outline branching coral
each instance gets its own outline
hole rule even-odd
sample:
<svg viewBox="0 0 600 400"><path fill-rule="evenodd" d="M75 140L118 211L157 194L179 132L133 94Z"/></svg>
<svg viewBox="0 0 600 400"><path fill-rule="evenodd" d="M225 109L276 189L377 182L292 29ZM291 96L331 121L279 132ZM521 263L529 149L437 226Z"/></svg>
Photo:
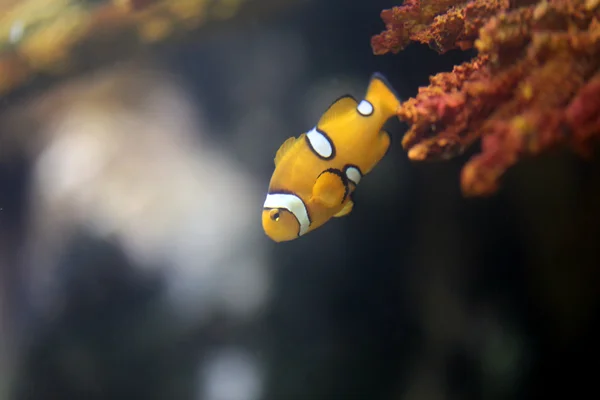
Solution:
<svg viewBox="0 0 600 400"><path fill-rule="evenodd" d="M438 74L430 78L430 85L420 89L416 97L408 100L399 108L398 117L412 125L402 141L410 159L417 160L446 159L460 154L478 139L482 137L482 152L470 159L463 169L461 183L464 195L484 195L494 193L504 172L523 157L534 155L557 145L569 146L583 155L589 155L593 138L600 138L600 0L545 0L532 4L515 1L510 3L475 0L448 7L446 13L438 9L430 24L411 31L409 36L400 29L402 18L411 15L406 8L396 11L395 23L387 26L394 34L387 32L383 36L402 38L380 41L382 36L374 37L374 52L381 52L384 47L392 51L399 48L396 44L410 39L424 42L426 37L430 38L430 46L440 52L457 47L468 48L471 42L479 53L475 59L454 68L452 72ZM475 21L469 19L469 12L461 14L465 21L462 26L482 26L476 37L467 35L465 28L457 36L456 10L476 8L481 4L496 5L496 14L485 19L486 14L479 13ZM418 0L405 5L418 9ZM450 34L442 35L446 23Z"/></svg>
<svg viewBox="0 0 600 400"><path fill-rule="evenodd" d="M471 48L479 30L485 20L499 11L509 8L510 0L459 1L455 0L406 0L404 5L387 10L382 11L381 16L386 25L387 30L372 38L372 44L375 54L396 53L402 50L413 40L426 44L441 53L457 48L465 50Z"/></svg>

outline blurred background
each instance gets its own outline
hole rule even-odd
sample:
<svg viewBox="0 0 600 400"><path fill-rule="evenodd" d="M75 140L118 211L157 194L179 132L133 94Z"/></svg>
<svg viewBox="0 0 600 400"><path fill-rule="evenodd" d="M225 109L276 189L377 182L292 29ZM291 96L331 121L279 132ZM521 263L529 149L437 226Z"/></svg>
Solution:
<svg viewBox="0 0 600 400"><path fill-rule="evenodd" d="M330 102L346 92L361 97L373 71L382 72L405 100L414 95L430 76L471 57L470 53L452 52L441 56L426 47L414 44L396 56L372 56L369 38L384 29L378 13L398 3L393 1L298 0L276 6L255 0L248 7L259 11L242 15L157 50L76 76L19 100L5 99L0 116L0 391L2 399L360 400L527 399L545 396L594 396L598 347L598 291L600 259L600 161L584 162L563 151L524 162L507 173L501 191L491 198L463 199L459 189L460 166L477 148L454 160L436 163L410 163L399 143L406 127L395 120L388 125L394 140L390 153L361 183L352 215L334 221L295 242L273 243L262 232L260 217L276 151L284 140L310 129Z"/></svg>

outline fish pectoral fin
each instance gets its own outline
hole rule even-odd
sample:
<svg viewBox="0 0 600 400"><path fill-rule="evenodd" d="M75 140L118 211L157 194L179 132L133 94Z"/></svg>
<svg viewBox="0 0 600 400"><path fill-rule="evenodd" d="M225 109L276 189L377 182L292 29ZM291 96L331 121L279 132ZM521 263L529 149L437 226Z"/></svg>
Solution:
<svg viewBox="0 0 600 400"><path fill-rule="evenodd" d="M304 134L303 134L298 137L299 138L293 137L291 137L285 140L281 145L277 151L274 159L275 167L279 163L282 158L293 146L297 141L301 139Z"/></svg>
<svg viewBox="0 0 600 400"><path fill-rule="evenodd" d="M350 95L346 95L341 97L331 104L327 110L323 114L318 122L317 126L322 128L330 122L334 121L345 115L349 115L348 113L356 109L358 103L356 99Z"/></svg>
<svg viewBox="0 0 600 400"><path fill-rule="evenodd" d="M339 175L325 170L317 179L313 187L312 194L312 200L320 203L328 208L332 208L338 206L344 201L348 191L346 184Z"/></svg>
<svg viewBox="0 0 600 400"><path fill-rule="evenodd" d="M354 204L352 200L350 200L352 199L348 200L342 209L337 213L333 216L339 218L347 215L352 211Z"/></svg>

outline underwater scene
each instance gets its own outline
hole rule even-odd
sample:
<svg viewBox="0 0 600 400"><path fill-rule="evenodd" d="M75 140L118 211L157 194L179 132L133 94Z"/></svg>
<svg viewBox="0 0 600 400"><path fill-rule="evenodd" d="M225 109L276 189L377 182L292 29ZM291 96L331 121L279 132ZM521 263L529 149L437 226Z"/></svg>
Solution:
<svg viewBox="0 0 600 400"><path fill-rule="evenodd" d="M0 400L158 399L197 400L506 400L596 398L600 333L600 0L0 0Z"/></svg>

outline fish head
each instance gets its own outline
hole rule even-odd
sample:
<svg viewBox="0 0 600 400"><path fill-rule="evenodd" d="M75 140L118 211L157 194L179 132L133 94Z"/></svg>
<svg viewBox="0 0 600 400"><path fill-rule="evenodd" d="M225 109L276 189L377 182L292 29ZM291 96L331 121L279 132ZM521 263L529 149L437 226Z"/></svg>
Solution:
<svg viewBox="0 0 600 400"><path fill-rule="evenodd" d="M262 215L262 223L264 231L269 238L276 242L280 242L289 241L297 238L299 234L300 225L294 214L284 208L272 208L268 209L264 209Z"/></svg>

